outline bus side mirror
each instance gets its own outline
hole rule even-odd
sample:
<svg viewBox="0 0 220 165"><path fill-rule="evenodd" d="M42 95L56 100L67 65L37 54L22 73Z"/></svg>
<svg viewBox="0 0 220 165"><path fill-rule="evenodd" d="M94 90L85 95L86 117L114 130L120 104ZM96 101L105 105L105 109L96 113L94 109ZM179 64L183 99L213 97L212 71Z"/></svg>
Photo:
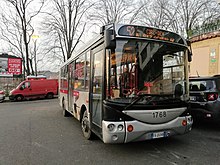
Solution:
<svg viewBox="0 0 220 165"><path fill-rule="evenodd" d="M115 31L112 29L107 29L104 31L104 35L105 47L107 49L115 49L116 47Z"/></svg>
<svg viewBox="0 0 220 165"><path fill-rule="evenodd" d="M174 93L177 98L181 96L182 94L183 96L183 86L181 84L177 84L175 87L175 89Z"/></svg>

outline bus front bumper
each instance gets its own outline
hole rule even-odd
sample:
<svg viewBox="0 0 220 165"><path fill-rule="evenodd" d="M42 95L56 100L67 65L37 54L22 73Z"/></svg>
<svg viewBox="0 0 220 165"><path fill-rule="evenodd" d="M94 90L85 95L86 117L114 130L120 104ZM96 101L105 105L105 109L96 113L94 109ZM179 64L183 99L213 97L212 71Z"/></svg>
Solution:
<svg viewBox="0 0 220 165"><path fill-rule="evenodd" d="M169 137L175 135L179 135L184 134L191 131L193 122L193 120L191 116L186 116L184 117L179 117L169 122L160 124L151 124L143 123L139 121L136 120L132 121L124 121L116 122L106 121L102 121L103 141L105 143L126 143L131 142L148 140L152 139Z"/></svg>

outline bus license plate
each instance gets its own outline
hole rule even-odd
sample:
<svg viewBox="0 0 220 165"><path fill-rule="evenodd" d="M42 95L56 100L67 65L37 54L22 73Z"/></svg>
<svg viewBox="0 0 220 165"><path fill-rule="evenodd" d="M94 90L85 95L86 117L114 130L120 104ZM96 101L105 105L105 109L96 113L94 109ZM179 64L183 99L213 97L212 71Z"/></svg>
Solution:
<svg viewBox="0 0 220 165"><path fill-rule="evenodd" d="M153 138L151 139L161 138L166 137L166 132L155 132L157 133L152 133L151 137Z"/></svg>

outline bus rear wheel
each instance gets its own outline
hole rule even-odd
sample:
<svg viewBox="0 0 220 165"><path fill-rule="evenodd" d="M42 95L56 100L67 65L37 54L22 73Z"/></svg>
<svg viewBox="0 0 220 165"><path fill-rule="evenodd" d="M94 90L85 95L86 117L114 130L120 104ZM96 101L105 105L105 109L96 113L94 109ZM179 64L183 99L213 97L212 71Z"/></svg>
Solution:
<svg viewBox="0 0 220 165"><path fill-rule="evenodd" d="M92 131L91 132L90 122L88 118L88 114L87 111L85 111L82 118L81 125L82 130L83 134L84 137L88 140L89 140L93 139L94 135Z"/></svg>
<svg viewBox="0 0 220 165"><path fill-rule="evenodd" d="M66 109L65 103L63 98L62 104L62 108L64 110L62 110L64 118L65 117L70 117L70 114Z"/></svg>

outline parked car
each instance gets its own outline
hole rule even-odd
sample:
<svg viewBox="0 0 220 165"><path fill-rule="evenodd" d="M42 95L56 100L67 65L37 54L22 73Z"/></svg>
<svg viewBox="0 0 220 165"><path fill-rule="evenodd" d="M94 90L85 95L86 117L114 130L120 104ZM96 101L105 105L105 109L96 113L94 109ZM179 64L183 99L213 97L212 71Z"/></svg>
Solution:
<svg viewBox="0 0 220 165"><path fill-rule="evenodd" d="M0 91L0 102L3 102L5 98L5 92L1 90Z"/></svg>
<svg viewBox="0 0 220 165"><path fill-rule="evenodd" d="M56 96L58 93L58 80L56 79L44 79L40 80L26 80L22 82L14 89L9 93L9 99L12 100L21 101L25 99L29 99L44 98L53 98L55 94Z"/></svg>
<svg viewBox="0 0 220 165"><path fill-rule="evenodd" d="M189 86L190 94L191 112L193 117L199 119L203 119L211 121L220 121L220 75L215 75L217 76L203 77L196 77L188 79L190 80Z"/></svg>

